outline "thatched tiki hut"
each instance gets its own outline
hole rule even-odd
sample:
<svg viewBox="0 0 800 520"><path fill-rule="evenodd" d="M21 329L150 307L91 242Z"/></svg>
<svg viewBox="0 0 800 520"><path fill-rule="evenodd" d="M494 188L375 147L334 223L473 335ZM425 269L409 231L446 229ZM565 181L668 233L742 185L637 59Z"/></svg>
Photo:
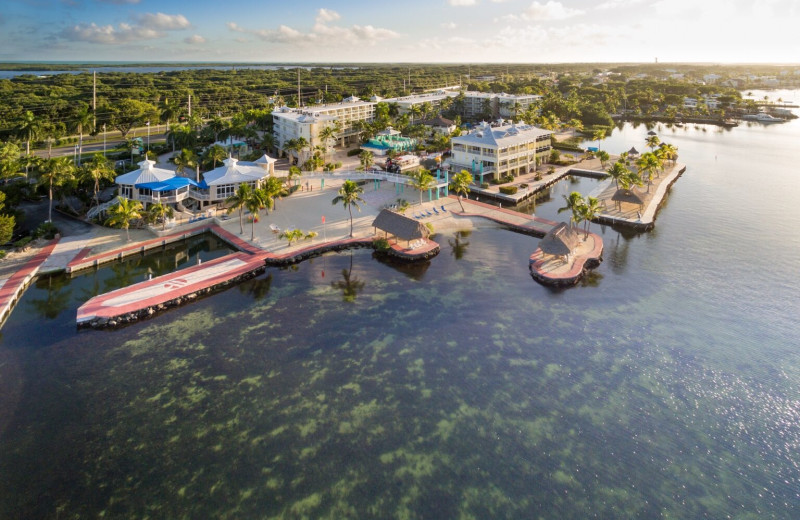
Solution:
<svg viewBox="0 0 800 520"><path fill-rule="evenodd" d="M640 212L644 204L645 195L635 188L627 189L619 188L612 197L612 199L620 211L622 210L622 203L638 204Z"/></svg>
<svg viewBox="0 0 800 520"><path fill-rule="evenodd" d="M634 147L633 147L627 152L629 158L632 159L638 158L640 154L636 148Z"/></svg>
<svg viewBox="0 0 800 520"><path fill-rule="evenodd" d="M429 235L429 230L423 223L395 212L384 208L378 215L373 223L373 227L381 230L385 232L387 239L389 234L394 235L396 238L408 241L420 239L426 239Z"/></svg>
<svg viewBox="0 0 800 520"><path fill-rule="evenodd" d="M566 262L578 246L580 241L579 237L573 228L562 222L551 229L539 243L539 247L544 254L561 257Z"/></svg>

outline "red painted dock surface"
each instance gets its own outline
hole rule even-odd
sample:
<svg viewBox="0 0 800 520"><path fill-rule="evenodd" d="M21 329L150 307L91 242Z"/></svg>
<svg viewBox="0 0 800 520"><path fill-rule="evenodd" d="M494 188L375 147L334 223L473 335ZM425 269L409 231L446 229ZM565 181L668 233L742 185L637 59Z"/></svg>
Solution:
<svg viewBox="0 0 800 520"><path fill-rule="evenodd" d="M253 254L238 252L211 261L113 291L92 298L77 310L77 321L78 325L97 319L110 319L144 309L162 304L207 288L213 287L255 270L264 265L266 254Z"/></svg>
<svg viewBox="0 0 800 520"><path fill-rule="evenodd" d="M42 248L16 272L12 276L5 280L5 283L0 284L0 322L9 314L12 307L24 289L36 274L43 263L47 259L58 242L56 238Z"/></svg>

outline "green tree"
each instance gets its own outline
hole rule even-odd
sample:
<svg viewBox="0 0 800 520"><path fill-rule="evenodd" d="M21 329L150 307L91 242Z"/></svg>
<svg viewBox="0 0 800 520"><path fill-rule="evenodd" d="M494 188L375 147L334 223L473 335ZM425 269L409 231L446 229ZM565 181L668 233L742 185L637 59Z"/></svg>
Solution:
<svg viewBox="0 0 800 520"><path fill-rule="evenodd" d="M585 235L584 239L588 238L588 228L589 222L598 216L601 210L599 199L591 196L588 196L581 207L581 218L584 223L584 227Z"/></svg>
<svg viewBox="0 0 800 520"><path fill-rule="evenodd" d="M293 241L298 240L305 238L305 234L302 230L296 229L291 230L285 230L281 232L278 236L279 238L286 239L288 243L290 247Z"/></svg>
<svg viewBox="0 0 800 520"><path fill-rule="evenodd" d="M258 218L259 211L263 208L269 208L272 206L273 202L263 189L257 188L259 189L251 190L245 202L245 205L251 214L251 240L254 240L254 232L255 224Z"/></svg>
<svg viewBox="0 0 800 520"><path fill-rule="evenodd" d="M161 222L162 226L162 231L165 230L166 223L168 219L173 218L174 214L174 210L171 206L163 204L159 201L148 208L148 216L151 222L156 223Z"/></svg>
<svg viewBox="0 0 800 520"><path fill-rule="evenodd" d="M193 148L197 143L197 132L189 125L178 124L171 126L167 133L167 138L172 144L173 152L177 148Z"/></svg>
<svg viewBox="0 0 800 520"><path fill-rule="evenodd" d="M617 188L620 189L620 180L628 175L630 171L624 163L620 161L617 161L609 167L606 171L611 178L614 179Z"/></svg>
<svg viewBox="0 0 800 520"><path fill-rule="evenodd" d="M276 200L284 191L283 185L280 179L271 175L264 181L261 189L263 190L267 197L271 199L272 202L269 206L267 210L276 208Z"/></svg>
<svg viewBox="0 0 800 520"><path fill-rule="evenodd" d="M49 197L48 218L48 222L52 222L52 205L54 192L54 188L62 185L69 181L75 173L76 168L71 158L64 156L50 159L44 162L40 168L39 177L37 184L41 187L47 187Z"/></svg>
<svg viewBox="0 0 800 520"><path fill-rule="evenodd" d="M292 180L298 178L302 176L302 172L300 168L296 166L290 166L286 178L286 186L288 190L291 186Z"/></svg>
<svg viewBox="0 0 800 520"><path fill-rule="evenodd" d="M157 108L151 104L139 100L125 98L110 106L110 122L111 126L120 132L123 139L125 139L130 131L134 126L142 124L146 121L156 118L157 112Z"/></svg>
<svg viewBox="0 0 800 520"><path fill-rule="evenodd" d="M600 150L600 140L601 142L605 138L607 134L607 130L604 128L600 128L595 130L594 130L592 139L597 141L598 146L598 150Z"/></svg>
<svg viewBox="0 0 800 520"><path fill-rule="evenodd" d="M13 236L13 231L16 224L15 217L12 215L8 215L4 214L6 195L4 192L0 191L0 245L9 242Z"/></svg>
<svg viewBox="0 0 800 520"><path fill-rule="evenodd" d="M601 166L604 167L609 160L610 156L608 152L603 150L599 150L597 154L597 156L601 162Z"/></svg>
<svg viewBox="0 0 800 520"><path fill-rule="evenodd" d="M108 217L105 224L114 227L118 227L125 229L127 241L130 241L129 228L131 223L135 220L142 218L142 206L141 202L135 200L131 200L123 197L119 197L117 204L113 205L108 211Z"/></svg>
<svg viewBox="0 0 800 520"><path fill-rule="evenodd" d="M213 145L206 151L205 156L205 162L212 162L212 169L216 168L216 164L218 161L222 162L229 156L225 148L220 145Z"/></svg>
<svg viewBox="0 0 800 520"><path fill-rule="evenodd" d="M359 212L360 209L359 203L363 203L365 202L360 196L363 192L363 188L355 182L351 180L345 180L344 182L338 191L338 195L332 200L332 205L336 205L340 203L346 208L348 209L350 217L350 236L353 237L353 224L352 207L355 207Z"/></svg>
<svg viewBox="0 0 800 520"><path fill-rule="evenodd" d="M564 195L563 197L566 203L564 207L558 209L558 213L562 213L564 211L570 211L572 214L570 220L570 224L576 226L581 221L584 202L582 195L578 192L573 192L568 196Z"/></svg>
<svg viewBox="0 0 800 520"><path fill-rule="evenodd" d="M94 125L94 115L89 106L84 103L81 103L70 116L68 121L70 130L79 132L78 157L77 166L80 166L82 153L83 140L84 132L89 132L93 131Z"/></svg>
<svg viewBox="0 0 800 520"><path fill-rule="evenodd" d="M368 169L373 165L374 161L374 157L373 153L367 150L363 150L359 155L359 158L361 166L364 170Z"/></svg>
<svg viewBox="0 0 800 520"><path fill-rule="evenodd" d="M646 138L646 142L647 146L653 150L659 146L660 142L660 138L656 135L651 135Z"/></svg>
<svg viewBox="0 0 800 520"><path fill-rule="evenodd" d="M40 134L42 126L38 118L30 111L26 111L22 117L17 123L15 127L15 134L26 142L26 156L31 157L30 145L33 140L37 139ZM28 167L26 164L26 178L28 173Z"/></svg>
<svg viewBox="0 0 800 520"><path fill-rule="evenodd" d="M412 186L419 191L419 196L420 206L422 203L422 193L427 190L431 188L435 182L435 180L428 170L420 168L412 177L413 181Z"/></svg>
<svg viewBox="0 0 800 520"><path fill-rule="evenodd" d="M14 142L0 142L0 178L6 178L14 176L19 171L21 166L20 161L20 149Z"/></svg>
<svg viewBox="0 0 800 520"><path fill-rule="evenodd" d="M252 189L247 183L241 183L234 194L225 199L225 203L227 207L227 211L229 214L237 210L238 210L240 219L240 234L244 234L243 223L243 212L248 200L250 197Z"/></svg>
<svg viewBox="0 0 800 520"><path fill-rule="evenodd" d="M194 152L186 148L183 148L180 153L173 157L173 161L176 166L176 172L179 174L183 174L187 169L193 171L198 165L198 157Z"/></svg>
<svg viewBox="0 0 800 520"><path fill-rule="evenodd" d="M449 189L459 195L459 202L462 212L465 212L461 198L462 196L466 196L470 191L470 186L473 180L472 175L466 170L462 169L460 172L455 174L451 179Z"/></svg>
<svg viewBox="0 0 800 520"><path fill-rule="evenodd" d="M114 179L115 172L111 165L110 161L101 153L95 153L90 160L85 163L81 169L81 175L85 180L91 181L95 203L99 207L99 200L98 195L100 187L100 183L105 180L110 181Z"/></svg>

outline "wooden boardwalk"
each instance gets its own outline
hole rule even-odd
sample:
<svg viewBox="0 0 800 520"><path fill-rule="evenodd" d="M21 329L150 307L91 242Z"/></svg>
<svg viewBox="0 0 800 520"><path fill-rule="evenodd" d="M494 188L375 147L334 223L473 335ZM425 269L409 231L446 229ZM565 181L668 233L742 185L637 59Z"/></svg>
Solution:
<svg viewBox="0 0 800 520"><path fill-rule="evenodd" d="M55 239L39 250L33 257L32 257L18 270L8 278L4 280L0 280L0 324L3 323L20 296L25 289L37 274L42 265L52 252L59 240Z"/></svg>

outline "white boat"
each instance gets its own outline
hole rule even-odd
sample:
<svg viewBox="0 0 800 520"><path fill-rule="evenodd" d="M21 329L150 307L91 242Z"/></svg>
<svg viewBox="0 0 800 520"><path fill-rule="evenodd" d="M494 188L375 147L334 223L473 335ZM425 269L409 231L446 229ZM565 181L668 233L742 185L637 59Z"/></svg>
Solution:
<svg viewBox="0 0 800 520"><path fill-rule="evenodd" d="M742 119L750 121L754 121L764 123L773 123L784 122L784 119L778 118L763 112L755 114L747 114L742 116Z"/></svg>

